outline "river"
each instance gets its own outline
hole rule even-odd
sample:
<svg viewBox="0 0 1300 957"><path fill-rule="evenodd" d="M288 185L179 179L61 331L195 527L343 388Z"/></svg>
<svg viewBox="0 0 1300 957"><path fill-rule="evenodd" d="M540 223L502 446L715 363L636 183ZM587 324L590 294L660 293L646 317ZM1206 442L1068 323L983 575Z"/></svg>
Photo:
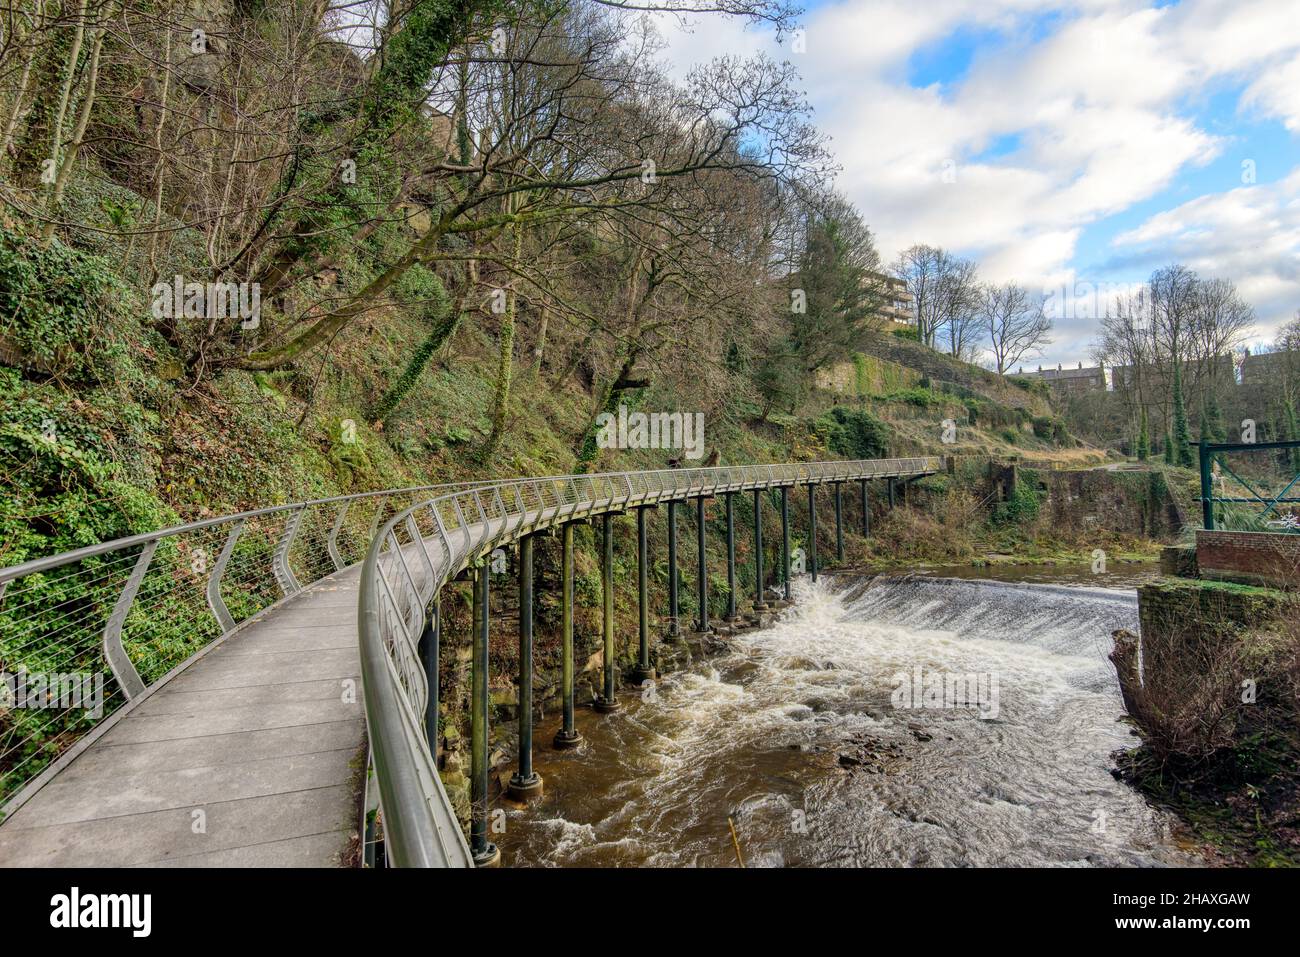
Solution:
<svg viewBox="0 0 1300 957"><path fill-rule="evenodd" d="M1113 751L1138 743L1125 722L1112 666L1106 658L1114 628L1136 628L1137 604L1133 590L921 577L828 577L814 585L805 577L797 582L796 603L771 627L730 637L725 648L635 693L624 693L621 713L603 717L581 708L578 726L587 744L564 754L547 748L555 721L542 721L536 765L546 780L546 795L526 809L502 800L504 833L493 834L507 866L737 866L919 866L1057 865L1064 866L1156 866L1200 863L1180 842L1170 819L1111 774Z"/></svg>

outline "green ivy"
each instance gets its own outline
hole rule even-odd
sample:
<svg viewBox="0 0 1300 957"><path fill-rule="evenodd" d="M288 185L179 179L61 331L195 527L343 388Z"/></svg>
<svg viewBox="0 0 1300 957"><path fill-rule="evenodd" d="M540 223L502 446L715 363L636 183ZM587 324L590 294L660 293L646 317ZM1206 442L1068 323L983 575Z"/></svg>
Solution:
<svg viewBox="0 0 1300 957"><path fill-rule="evenodd" d="M124 304L132 302L131 292L115 275L108 260L73 249L54 238L48 245L9 229L0 227L0 345L7 347L0 354L18 352L17 362L45 374L82 382L111 380L124 354L119 338L121 331L119 320Z"/></svg>

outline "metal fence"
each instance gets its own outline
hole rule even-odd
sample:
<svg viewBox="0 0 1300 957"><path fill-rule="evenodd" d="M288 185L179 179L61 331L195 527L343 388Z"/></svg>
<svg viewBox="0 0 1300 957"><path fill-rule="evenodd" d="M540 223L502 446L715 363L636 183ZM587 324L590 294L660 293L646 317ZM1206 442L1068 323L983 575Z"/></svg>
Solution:
<svg viewBox="0 0 1300 957"><path fill-rule="evenodd" d="M1263 531L1300 534L1300 511L1295 506L1300 505L1300 440L1254 443L1210 443L1203 440L1199 446L1199 459L1203 524L1206 530ZM1265 480L1245 477L1232 467L1230 455L1264 456L1269 453L1283 453L1280 490L1265 488Z"/></svg>
<svg viewBox="0 0 1300 957"><path fill-rule="evenodd" d="M396 513L434 494L488 483L464 483L382 491L301 502L206 520L122 539L0 569L0 743L0 810L8 814L38 785L37 779L107 717L217 638L302 587L363 558L377 531ZM24 708L4 698L23 696ZM100 700L98 708L88 706L87 697Z"/></svg>
<svg viewBox="0 0 1300 957"><path fill-rule="evenodd" d="M617 512L633 506L728 492L807 484L917 476L941 471L941 459L925 458L691 469L522 479L426 498L390 518L372 541L362 571L359 602L361 663L369 737L383 823L386 857L395 866L471 866L470 852L438 775L424 722L430 689L418 643L429 622L429 609L443 584L501 544L542 529L600 513Z"/></svg>

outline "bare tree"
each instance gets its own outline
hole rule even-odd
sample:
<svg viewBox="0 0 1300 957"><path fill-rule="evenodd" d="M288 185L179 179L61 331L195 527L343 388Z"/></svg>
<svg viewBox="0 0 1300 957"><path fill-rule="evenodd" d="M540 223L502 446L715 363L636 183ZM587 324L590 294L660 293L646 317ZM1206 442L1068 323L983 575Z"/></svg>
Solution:
<svg viewBox="0 0 1300 957"><path fill-rule="evenodd" d="M1034 297L1023 287L1013 283L1002 285L986 285L980 289L980 316L994 359L997 372L1004 375L1009 368L1037 352L1050 343L1051 321L1046 314L1042 297Z"/></svg>
<svg viewBox="0 0 1300 957"><path fill-rule="evenodd" d="M907 283L908 292L912 295L920 341L934 349L941 334L947 339L948 349L955 356L970 357L978 330L977 310L977 269L972 261L953 255L941 248L925 245L915 245L903 251L895 262L894 272Z"/></svg>

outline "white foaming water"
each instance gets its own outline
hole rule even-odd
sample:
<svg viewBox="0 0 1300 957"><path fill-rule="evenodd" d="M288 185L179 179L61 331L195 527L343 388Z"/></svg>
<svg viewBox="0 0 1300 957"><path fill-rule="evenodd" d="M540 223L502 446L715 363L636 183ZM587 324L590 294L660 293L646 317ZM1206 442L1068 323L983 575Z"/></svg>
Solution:
<svg viewBox="0 0 1300 957"><path fill-rule="evenodd" d="M685 865L735 863L729 816L748 865L1140 865L1196 863L1172 843L1165 818L1110 774L1112 751L1137 744L1127 729L1108 652L1113 629L1138 627L1133 593L953 580L879 578L842 587L800 581L794 606L774 626L729 639L729 650L661 681L654 694L632 704L625 714L584 724L585 753L547 760L548 794L542 805L512 816L507 851L515 863ZM897 675L919 669L924 673L996 677L996 718L982 718L977 708L896 707Z"/></svg>

